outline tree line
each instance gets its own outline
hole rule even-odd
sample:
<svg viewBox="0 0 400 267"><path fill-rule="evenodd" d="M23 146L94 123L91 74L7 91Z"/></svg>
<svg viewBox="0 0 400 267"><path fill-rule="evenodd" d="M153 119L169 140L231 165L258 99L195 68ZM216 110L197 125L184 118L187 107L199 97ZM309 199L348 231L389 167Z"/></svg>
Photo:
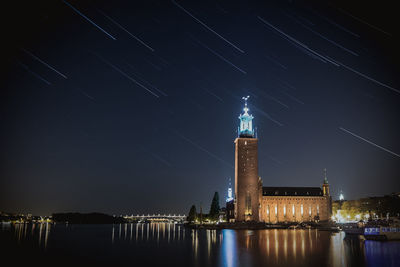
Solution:
<svg viewBox="0 0 400 267"><path fill-rule="evenodd" d="M367 214L372 218L374 215L380 218L384 218L388 215L390 217L400 217L400 198L397 194L393 194L381 197L374 197L362 198L357 200L335 201L332 205L332 211L334 215L335 215L339 209L341 214L344 217L348 217L352 219L356 218L357 215L360 215L360 219Z"/></svg>
<svg viewBox="0 0 400 267"><path fill-rule="evenodd" d="M201 223L208 220L209 221L218 221L220 213L219 196L218 192L215 192L213 198L211 202L210 210L208 214L204 214L202 211L202 207L200 205L200 212L198 213L195 205L192 205L189 211L189 213L187 217L187 221L190 223L195 223L196 221Z"/></svg>

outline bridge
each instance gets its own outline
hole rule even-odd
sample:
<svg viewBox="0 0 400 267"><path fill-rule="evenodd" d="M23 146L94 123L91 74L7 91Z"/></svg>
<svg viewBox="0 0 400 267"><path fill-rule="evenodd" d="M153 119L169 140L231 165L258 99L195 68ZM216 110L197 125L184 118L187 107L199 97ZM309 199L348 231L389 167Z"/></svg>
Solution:
<svg viewBox="0 0 400 267"><path fill-rule="evenodd" d="M172 214L174 215L168 214L154 214L150 215L150 214L145 215L145 214L140 215L138 214L139 215L135 215L127 216L129 215L124 216L125 219L135 221L143 222L147 221L156 222L184 222L187 216L178 214L180 215Z"/></svg>

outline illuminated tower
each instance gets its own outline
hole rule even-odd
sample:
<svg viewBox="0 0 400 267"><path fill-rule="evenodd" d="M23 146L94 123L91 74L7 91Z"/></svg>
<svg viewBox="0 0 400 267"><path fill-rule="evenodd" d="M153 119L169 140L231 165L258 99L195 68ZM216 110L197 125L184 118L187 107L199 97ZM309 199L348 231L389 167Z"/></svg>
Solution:
<svg viewBox="0 0 400 267"><path fill-rule="evenodd" d="M330 195L328 179L327 178L327 171L325 167L324 172L324 181L322 187L323 191L323 195L325 198L327 202L326 201L327 206L328 218L330 218L332 214L332 199Z"/></svg>
<svg viewBox="0 0 400 267"><path fill-rule="evenodd" d="M231 202L233 200L232 191L230 179L229 180L229 184L227 198L226 197L226 202Z"/></svg>
<svg viewBox="0 0 400 267"><path fill-rule="evenodd" d="M234 140L235 146L235 194L234 198L235 208L235 221L259 221L259 198L258 171L257 138L255 138L252 121L254 117L248 113L249 109L247 106L247 101L249 96L243 98L245 102L244 113L239 115L240 125L238 131L238 137Z"/></svg>
<svg viewBox="0 0 400 267"><path fill-rule="evenodd" d="M329 188L328 179L327 181L326 167L324 170L324 182L322 186L323 188L323 195L326 196L330 196Z"/></svg>

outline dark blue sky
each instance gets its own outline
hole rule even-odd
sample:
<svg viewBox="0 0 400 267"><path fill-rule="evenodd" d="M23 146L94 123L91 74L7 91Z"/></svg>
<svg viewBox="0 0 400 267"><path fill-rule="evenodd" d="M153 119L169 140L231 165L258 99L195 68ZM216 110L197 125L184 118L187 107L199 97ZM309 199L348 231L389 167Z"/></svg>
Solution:
<svg viewBox="0 0 400 267"><path fill-rule="evenodd" d="M208 210L214 191L225 197L229 177L234 180L234 144L239 114L243 106L241 96L250 95L249 104L259 136L259 173L265 186L320 186L323 180L323 169L327 167L332 196L337 199L340 190L350 199L399 191L400 155L399 129L400 93L399 58L395 54L398 43L394 19L394 8L385 4L378 6L352 6L342 3L318 4L300 1L283 2L213 1L76 1L70 0L19 4L5 9L7 31L3 33L6 44L1 83L0 138L1 151L0 210L46 214L65 211L98 211L113 214L159 213L185 213L193 203Z"/></svg>

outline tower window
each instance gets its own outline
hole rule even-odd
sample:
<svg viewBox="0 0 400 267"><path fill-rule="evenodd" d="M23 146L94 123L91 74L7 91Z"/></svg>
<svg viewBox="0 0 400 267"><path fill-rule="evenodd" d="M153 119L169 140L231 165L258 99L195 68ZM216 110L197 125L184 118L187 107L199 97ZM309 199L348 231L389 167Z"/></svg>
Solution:
<svg viewBox="0 0 400 267"><path fill-rule="evenodd" d="M249 192L247 192L246 197L246 208L245 215L250 215L251 217L252 213L251 197L251 196Z"/></svg>

